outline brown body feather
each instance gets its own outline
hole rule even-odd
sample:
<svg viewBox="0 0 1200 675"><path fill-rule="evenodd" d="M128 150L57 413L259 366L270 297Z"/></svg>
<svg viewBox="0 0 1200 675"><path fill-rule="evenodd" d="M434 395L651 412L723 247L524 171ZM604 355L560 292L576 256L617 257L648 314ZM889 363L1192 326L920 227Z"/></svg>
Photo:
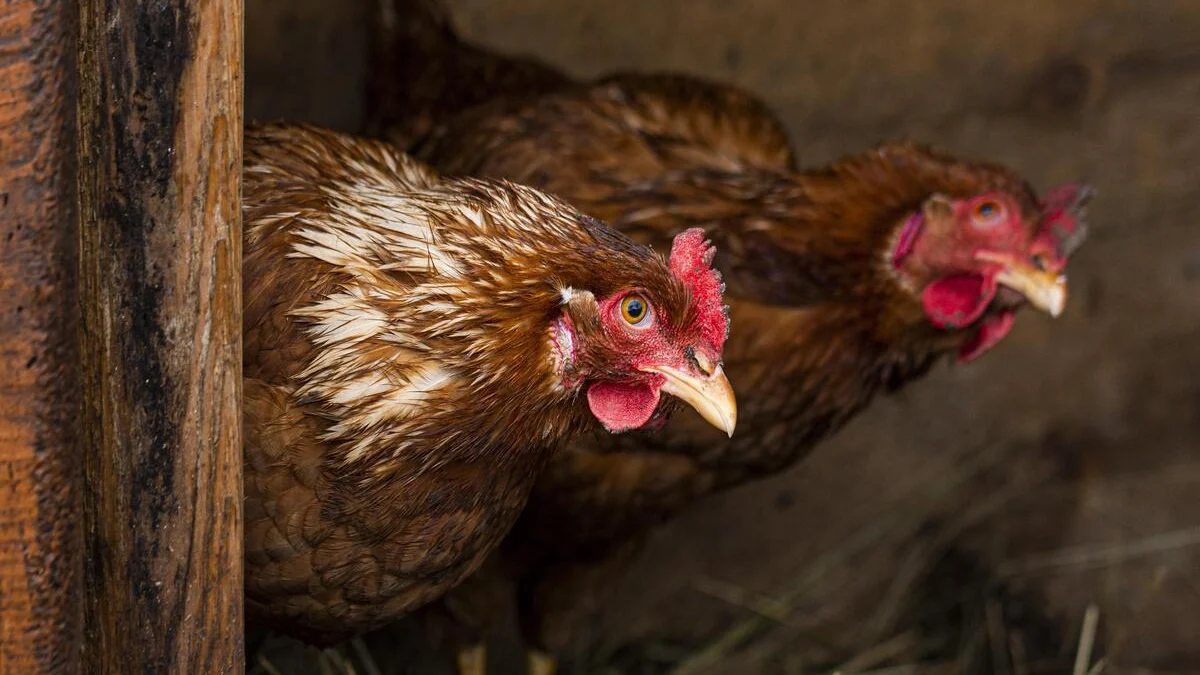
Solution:
<svg viewBox="0 0 1200 675"><path fill-rule="evenodd" d="M702 226L722 249L718 262L729 288L733 330L725 349L725 369L744 396L738 432L728 440L686 417L672 419L661 432L578 440L552 458L498 560L454 595L455 617L482 630L487 624L494 583L515 583L527 640L555 652L568 642L572 621L603 598L605 586L647 531L701 497L786 468L843 425L880 392L892 390L924 374L939 357L955 352L974 337L975 329L940 331L927 321L919 299L891 269L889 255L905 217L936 193L958 198L998 189L1011 195L1032 224L1040 207L1026 181L1002 167L960 161L914 145L887 145L819 170L799 172L781 125L757 99L738 90L683 76L624 74L596 81L505 92L501 80L475 80L470 100L400 95L410 110L437 109L442 116L462 102L459 116L426 134L413 152L448 174L505 177L548 190L642 242L662 249L678 230ZM400 141L413 136L403 120L394 120L390 137ZM505 72L511 60L493 53L489 72ZM999 299L988 315L1019 303L1010 297ZM442 32L441 54L453 50ZM475 60L484 52L468 45Z"/></svg>
<svg viewBox="0 0 1200 675"><path fill-rule="evenodd" d="M586 289L598 297L630 284L656 301L662 321L686 324L694 314L689 290L673 275L662 257L535 190L498 181L444 180L387 145L297 125L267 125L246 131L244 218L245 506L247 607L251 625L275 628L323 645L380 625L440 596L474 571L516 520L540 467L559 441L593 424L585 401L556 373L551 321L570 309L578 342L585 343L599 324L583 293L564 303L563 289Z"/></svg>

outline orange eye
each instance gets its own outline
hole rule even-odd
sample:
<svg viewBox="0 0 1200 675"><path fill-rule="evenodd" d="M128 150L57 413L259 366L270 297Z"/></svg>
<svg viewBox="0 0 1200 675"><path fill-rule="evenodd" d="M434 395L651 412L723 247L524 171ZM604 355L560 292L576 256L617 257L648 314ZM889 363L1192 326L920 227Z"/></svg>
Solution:
<svg viewBox="0 0 1200 675"><path fill-rule="evenodd" d="M651 312L649 304L644 297L638 294L630 294L623 298L620 304L621 315L627 323L635 327L642 327L647 324L651 316Z"/></svg>
<svg viewBox="0 0 1200 675"><path fill-rule="evenodd" d="M1004 215L1004 206L995 200L986 200L975 206L973 213L973 218L976 224L984 226L992 226L1000 222Z"/></svg>

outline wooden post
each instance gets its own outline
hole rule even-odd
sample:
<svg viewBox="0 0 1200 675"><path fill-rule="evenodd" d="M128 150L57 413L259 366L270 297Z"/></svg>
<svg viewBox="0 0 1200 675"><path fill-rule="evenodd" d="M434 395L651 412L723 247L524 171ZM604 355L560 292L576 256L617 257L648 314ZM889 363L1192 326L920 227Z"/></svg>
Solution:
<svg viewBox="0 0 1200 675"><path fill-rule="evenodd" d="M77 308L74 106L74 41L76 16L74 3L45 0L12 0L0 3L0 672L36 675L79 673L81 626L82 540L78 517L81 473L78 418Z"/></svg>
<svg viewBox="0 0 1200 675"><path fill-rule="evenodd" d="M86 665L90 673L121 675L136 673L235 673L243 671L243 621L240 412L241 387L240 180L242 135L242 0L81 0L79 61L80 205L86 468L85 503L88 583Z"/></svg>

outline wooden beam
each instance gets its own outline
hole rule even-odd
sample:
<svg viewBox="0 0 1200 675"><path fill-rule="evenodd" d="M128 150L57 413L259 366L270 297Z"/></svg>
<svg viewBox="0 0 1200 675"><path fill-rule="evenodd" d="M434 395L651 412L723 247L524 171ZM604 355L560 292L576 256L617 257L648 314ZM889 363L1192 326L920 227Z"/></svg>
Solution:
<svg viewBox="0 0 1200 675"><path fill-rule="evenodd" d="M241 384L240 183L242 127L242 0L81 0L79 68L81 269L80 290L84 324L87 570L88 673L237 673L244 669L240 425Z"/></svg>
<svg viewBox="0 0 1200 675"><path fill-rule="evenodd" d="M82 625L82 534L78 516L82 465L79 458L76 240L74 115L75 43L76 16L74 3L43 0L11 0L0 4L0 673L63 674L79 672Z"/></svg>

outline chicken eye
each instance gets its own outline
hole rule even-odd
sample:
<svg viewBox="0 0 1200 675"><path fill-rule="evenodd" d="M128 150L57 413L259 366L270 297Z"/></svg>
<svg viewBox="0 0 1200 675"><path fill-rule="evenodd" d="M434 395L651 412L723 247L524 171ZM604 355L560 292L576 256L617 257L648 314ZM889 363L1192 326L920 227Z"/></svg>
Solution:
<svg viewBox="0 0 1200 675"><path fill-rule="evenodd" d="M622 317L626 322L635 327L644 327L649 321L651 313L649 305L645 298L637 294L631 294L622 299L620 307Z"/></svg>
<svg viewBox="0 0 1200 675"><path fill-rule="evenodd" d="M1004 209L1002 205L994 200L987 200L980 203L974 208L973 219L977 226L986 227L990 227L996 225L1002 220L1004 213Z"/></svg>

